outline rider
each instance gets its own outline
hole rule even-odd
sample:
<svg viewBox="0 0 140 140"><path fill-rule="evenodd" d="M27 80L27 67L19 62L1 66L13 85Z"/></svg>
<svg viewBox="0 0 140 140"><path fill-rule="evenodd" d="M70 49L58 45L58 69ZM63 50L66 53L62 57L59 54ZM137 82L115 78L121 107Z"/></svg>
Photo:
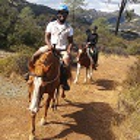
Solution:
<svg viewBox="0 0 140 140"><path fill-rule="evenodd" d="M67 81L68 79L68 78L65 71L69 68L70 62L70 56L71 50L73 43L73 29L66 21L67 18L69 13L69 9L68 9L67 5L60 5L58 8L57 15L57 19L48 23L48 24L45 31L45 43L48 44L40 48L36 51L32 57L32 61L35 62L36 58L42 54L43 53L49 50L55 49L61 53L63 61L64 62L63 67L63 69L61 66L61 73L60 81L64 90L69 90L70 88Z"/></svg>
<svg viewBox="0 0 140 140"><path fill-rule="evenodd" d="M87 49L87 53L89 57L92 64L95 64L95 68L94 66L95 70L96 70L98 58L98 50L96 45L98 42L98 36L97 31L98 27L97 26L93 26L95 27L91 30L92 31L88 33L87 38L87 46L86 44Z"/></svg>

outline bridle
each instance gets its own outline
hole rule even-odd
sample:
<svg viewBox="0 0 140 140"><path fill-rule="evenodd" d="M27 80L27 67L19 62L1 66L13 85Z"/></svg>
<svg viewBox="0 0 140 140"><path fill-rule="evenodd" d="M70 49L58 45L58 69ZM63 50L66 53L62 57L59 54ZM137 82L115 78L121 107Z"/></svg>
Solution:
<svg viewBox="0 0 140 140"><path fill-rule="evenodd" d="M45 75L38 75L32 72L29 72L29 75L34 77L38 77L39 79L39 77L43 79L45 83L46 84L50 84L56 81L56 79L57 81L60 76L60 65L58 68L58 72L56 76L52 79L47 81L47 76ZM60 58L60 56L56 53L54 52L56 51L52 51L54 56L58 58ZM51 64L50 63L50 65L51 65Z"/></svg>

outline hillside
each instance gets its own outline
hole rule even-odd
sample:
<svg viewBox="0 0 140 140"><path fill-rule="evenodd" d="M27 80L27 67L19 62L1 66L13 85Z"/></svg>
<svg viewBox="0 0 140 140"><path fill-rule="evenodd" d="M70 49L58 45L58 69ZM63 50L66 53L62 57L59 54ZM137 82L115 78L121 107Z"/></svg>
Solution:
<svg viewBox="0 0 140 140"><path fill-rule="evenodd" d="M38 16L42 14L49 14L47 13L51 14L55 14L56 12L57 11L49 7L41 5L37 5L32 3L30 3L25 0L7 0L5 1L9 1L8 2L11 7L15 7L16 8L20 11L22 10L20 9L26 8L24 7L28 6L32 9L36 16Z"/></svg>
<svg viewBox="0 0 140 140"><path fill-rule="evenodd" d="M84 74L84 69L82 69L79 84L75 85L76 84L71 83L71 90L66 93L66 99L60 98L60 104L57 111L53 112L52 110L49 110L48 117L48 124L42 127L39 122L44 109L41 108L36 120L37 128L36 134L39 140L75 140L79 139L86 140L135 140L138 136L136 132L132 132L130 128L122 127L121 128L118 126L122 125L127 118L124 118L123 115L118 112L119 95L122 94L122 85L127 73L129 69L133 64L136 60L136 58L131 56L127 57L123 57L110 55L100 55L98 71L94 71L94 82L92 83L83 84ZM28 138L30 126L30 115L28 109L28 101L27 86L25 82L21 79L13 80L0 76L0 84L1 88L0 95L0 113L1 111L0 120L0 140L27 140ZM74 77L76 71L74 67L73 72Z"/></svg>

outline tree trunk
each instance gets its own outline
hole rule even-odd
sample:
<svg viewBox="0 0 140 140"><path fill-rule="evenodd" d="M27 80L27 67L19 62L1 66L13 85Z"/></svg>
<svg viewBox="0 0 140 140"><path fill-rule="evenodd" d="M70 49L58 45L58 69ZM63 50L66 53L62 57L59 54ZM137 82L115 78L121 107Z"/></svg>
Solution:
<svg viewBox="0 0 140 140"><path fill-rule="evenodd" d="M116 36L118 33L120 22L121 17L126 5L128 0L122 0L120 8L118 17L116 25L115 34Z"/></svg>

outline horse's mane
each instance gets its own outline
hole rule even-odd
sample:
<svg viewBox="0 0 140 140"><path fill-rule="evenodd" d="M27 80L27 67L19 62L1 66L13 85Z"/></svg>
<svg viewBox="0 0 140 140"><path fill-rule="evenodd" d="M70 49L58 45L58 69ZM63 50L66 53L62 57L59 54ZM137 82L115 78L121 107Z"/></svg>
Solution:
<svg viewBox="0 0 140 140"><path fill-rule="evenodd" d="M33 63L33 62L29 60L28 67L28 68L31 73L35 73L34 74L39 76L43 74L43 72L48 70L50 66L53 62L51 62L54 58L53 52L52 51L48 51L48 52L41 54L39 58L37 59L35 63Z"/></svg>

